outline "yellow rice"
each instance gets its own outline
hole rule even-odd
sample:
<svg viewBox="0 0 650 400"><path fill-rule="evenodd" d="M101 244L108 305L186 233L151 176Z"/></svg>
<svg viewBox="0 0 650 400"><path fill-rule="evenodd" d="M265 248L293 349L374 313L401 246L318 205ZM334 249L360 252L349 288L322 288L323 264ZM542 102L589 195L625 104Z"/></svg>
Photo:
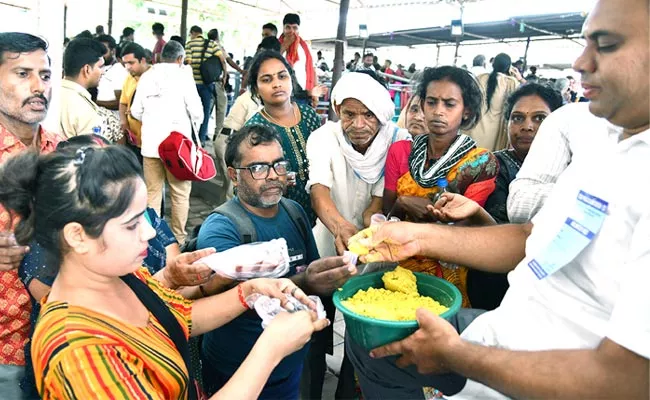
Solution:
<svg viewBox="0 0 650 400"><path fill-rule="evenodd" d="M366 290L361 289L353 296L341 302L345 307L358 314L368 317L381 320L404 321L414 320L417 308L425 308L436 314L441 314L449 309L427 296L422 296L417 292L416 277L412 272L398 266L394 271L387 272L381 277L387 289L370 288Z"/></svg>

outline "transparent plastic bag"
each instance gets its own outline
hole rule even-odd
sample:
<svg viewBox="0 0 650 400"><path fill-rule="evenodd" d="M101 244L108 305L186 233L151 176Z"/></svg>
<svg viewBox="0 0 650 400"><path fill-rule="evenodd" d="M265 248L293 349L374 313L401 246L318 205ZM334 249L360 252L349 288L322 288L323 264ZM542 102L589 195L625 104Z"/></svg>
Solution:
<svg viewBox="0 0 650 400"><path fill-rule="evenodd" d="M266 242L257 242L243 245L232 248L223 252L218 252L198 260L194 264L203 263L222 276L235 280L245 280L257 278L276 278L284 276L289 270L290 266L287 243L283 237Z"/></svg>
<svg viewBox="0 0 650 400"><path fill-rule="evenodd" d="M308 306L302 303L294 297L290 295L286 295L286 297L289 302L287 306L289 309L282 307L281 304L280 299L275 298L271 298L265 295L255 293L246 297L246 302L252 310L253 308L262 320L262 327L265 328L280 312L295 312L305 310L310 310ZM326 313L323 305L319 297L311 295L309 298L316 303L318 320L326 318Z"/></svg>

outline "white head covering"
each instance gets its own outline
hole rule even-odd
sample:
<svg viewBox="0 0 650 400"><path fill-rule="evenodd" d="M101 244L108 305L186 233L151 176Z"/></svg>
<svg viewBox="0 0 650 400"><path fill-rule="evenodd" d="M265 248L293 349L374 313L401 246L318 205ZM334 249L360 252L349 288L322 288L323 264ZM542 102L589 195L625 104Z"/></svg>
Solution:
<svg viewBox="0 0 650 400"><path fill-rule="evenodd" d="M333 103L335 107L342 104L345 99L352 98L357 100L364 104L378 119L381 125L385 125L389 120L390 122L395 114L395 106L387 89L369 75L364 73L351 72L345 74L341 77L332 91L332 95Z"/></svg>
<svg viewBox="0 0 650 400"><path fill-rule="evenodd" d="M324 126L332 130L338 141L343 155L358 177L368 184L376 184L383 176L388 148L398 137L407 135L405 129L400 135L400 129L391 121L395 114L395 106L390 97L388 90L370 76L364 73L351 72L342 76L332 91L332 99L335 107L343 103L345 99L352 98L361 102L377 117L380 123L379 132L366 152L362 154L355 150L344 134L340 121L336 123L329 123Z"/></svg>

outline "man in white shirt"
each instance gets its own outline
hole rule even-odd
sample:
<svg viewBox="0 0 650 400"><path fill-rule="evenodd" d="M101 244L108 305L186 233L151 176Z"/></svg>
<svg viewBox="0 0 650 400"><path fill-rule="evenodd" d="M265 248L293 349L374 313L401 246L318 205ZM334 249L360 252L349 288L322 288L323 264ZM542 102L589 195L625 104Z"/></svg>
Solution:
<svg viewBox="0 0 650 400"><path fill-rule="evenodd" d="M387 89L366 73L349 73L342 76L332 92L334 109L340 119L337 123L330 121L310 135L307 144L307 152L310 168L310 177L306 189L311 195L313 208L319 218L313 231L321 257L341 255L347 248L348 239L369 224L371 215L375 213L381 213L384 184L383 172L388 148L395 141L410 138L409 133L392 122L394 106Z"/></svg>
<svg viewBox="0 0 650 400"><path fill-rule="evenodd" d="M588 103L577 103L565 105L548 116L541 125L526 159L517 175L516 179L510 184L507 205L508 218L511 223L526 223L532 220L537 213L542 207L560 175L577 156L590 153L593 143L598 140L606 139L609 133L617 128L605 119L597 117L590 112Z"/></svg>
<svg viewBox="0 0 650 400"><path fill-rule="evenodd" d="M590 399L594 398L649 399L650 319L650 293L646 287L650 277L650 207L648 202L650 175L650 82L638 78L650 76L649 5L646 0L599 0L583 27L587 45L573 67L580 73L591 113L619 127L604 140L596 140L588 151L575 158L561 176L532 224L469 228L432 224L387 223L374 232L366 232L371 253L365 260L391 259L389 251L403 258L418 254L491 272L508 272L510 287L500 307L475 319L459 336L467 311L461 310L453 321L457 327L422 309L417 314L419 329L413 335L370 352L346 337L347 349L366 398L420 398L421 386L434 386L452 399L499 399L506 398ZM401 355L397 360L383 357Z"/></svg>
<svg viewBox="0 0 650 400"><path fill-rule="evenodd" d="M191 182L178 180L169 172L159 158L158 147L169 135L172 131L176 131L191 139L193 134L198 138L198 128L203 120L203 107L195 85L191 68L184 65L185 52L181 44L170 40L164 47L161 54L161 62L154 65L140 78L130 111L134 118L142 121L141 152L143 159L144 176L148 194L148 205L160 213L163 183L167 180L171 194L171 229L179 243L183 243L186 237L185 225L188 217Z"/></svg>
<svg viewBox="0 0 650 400"><path fill-rule="evenodd" d="M486 68L486 58L484 55L480 54L476 56L475 56L473 60L473 64L471 68L469 70L474 76L478 77L478 76L489 72Z"/></svg>
<svg viewBox="0 0 650 400"><path fill-rule="evenodd" d="M119 100L121 93L122 87L129 74L124 66L116 59L116 43L112 36L108 35L100 35L95 39L104 45L106 51L103 57L105 62L102 76L99 82L96 102L98 106L103 107L111 111L119 120Z"/></svg>

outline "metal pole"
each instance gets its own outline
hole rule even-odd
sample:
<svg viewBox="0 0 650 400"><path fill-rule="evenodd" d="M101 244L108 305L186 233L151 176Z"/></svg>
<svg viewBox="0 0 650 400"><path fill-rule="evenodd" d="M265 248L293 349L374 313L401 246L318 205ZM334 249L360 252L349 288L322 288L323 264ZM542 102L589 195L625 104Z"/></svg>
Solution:
<svg viewBox="0 0 650 400"><path fill-rule="evenodd" d="M365 55L366 49L366 45L367 39L364 39L363 44L362 56L362 60L363 62L363 58Z"/></svg>
<svg viewBox="0 0 650 400"><path fill-rule="evenodd" d="M455 52L454 59L454 64L452 65L456 66L457 64L458 56L458 52L460 43L460 39L458 38L456 38Z"/></svg>
<svg viewBox="0 0 650 400"><path fill-rule="evenodd" d="M436 46L437 46L436 64L437 67L439 64L439 60L441 47L438 43Z"/></svg>
<svg viewBox="0 0 650 400"><path fill-rule="evenodd" d="M112 33L113 17L113 0L109 0L108 19L108 35L111 35Z"/></svg>
<svg viewBox="0 0 650 400"><path fill-rule="evenodd" d="M187 24L188 8L188 4L189 0L182 0L181 11L181 27L180 29L183 40L185 43L187 36Z"/></svg>
<svg viewBox="0 0 650 400"><path fill-rule="evenodd" d="M337 38L335 44L335 54L331 89L333 89L340 78L345 67L344 54L346 39L346 33L347 17L349 6L349 0L340 0L339 16L339 20L337 32ZM335 121L337 118L332 107L331 101L330 104L328 114L329 120ZM365 47L365 40L364 42L364 49Z"/></svg>
<svg viewBox="0 0 650 400"><path fill-rule="evenodd" d="M68 9L67 5L64 5L64 9L63 18L64 19L63 24L63 32L64 40L67 36L67 13Z"/></svg>
<svg viewBox="0 0 650 400"><path fill-rule="evenodd" d="M522 74L524 74L527 68L527 58L530 42L532 40L528 36L526 44L524 57L523 64L523 69Z"/></svg>

